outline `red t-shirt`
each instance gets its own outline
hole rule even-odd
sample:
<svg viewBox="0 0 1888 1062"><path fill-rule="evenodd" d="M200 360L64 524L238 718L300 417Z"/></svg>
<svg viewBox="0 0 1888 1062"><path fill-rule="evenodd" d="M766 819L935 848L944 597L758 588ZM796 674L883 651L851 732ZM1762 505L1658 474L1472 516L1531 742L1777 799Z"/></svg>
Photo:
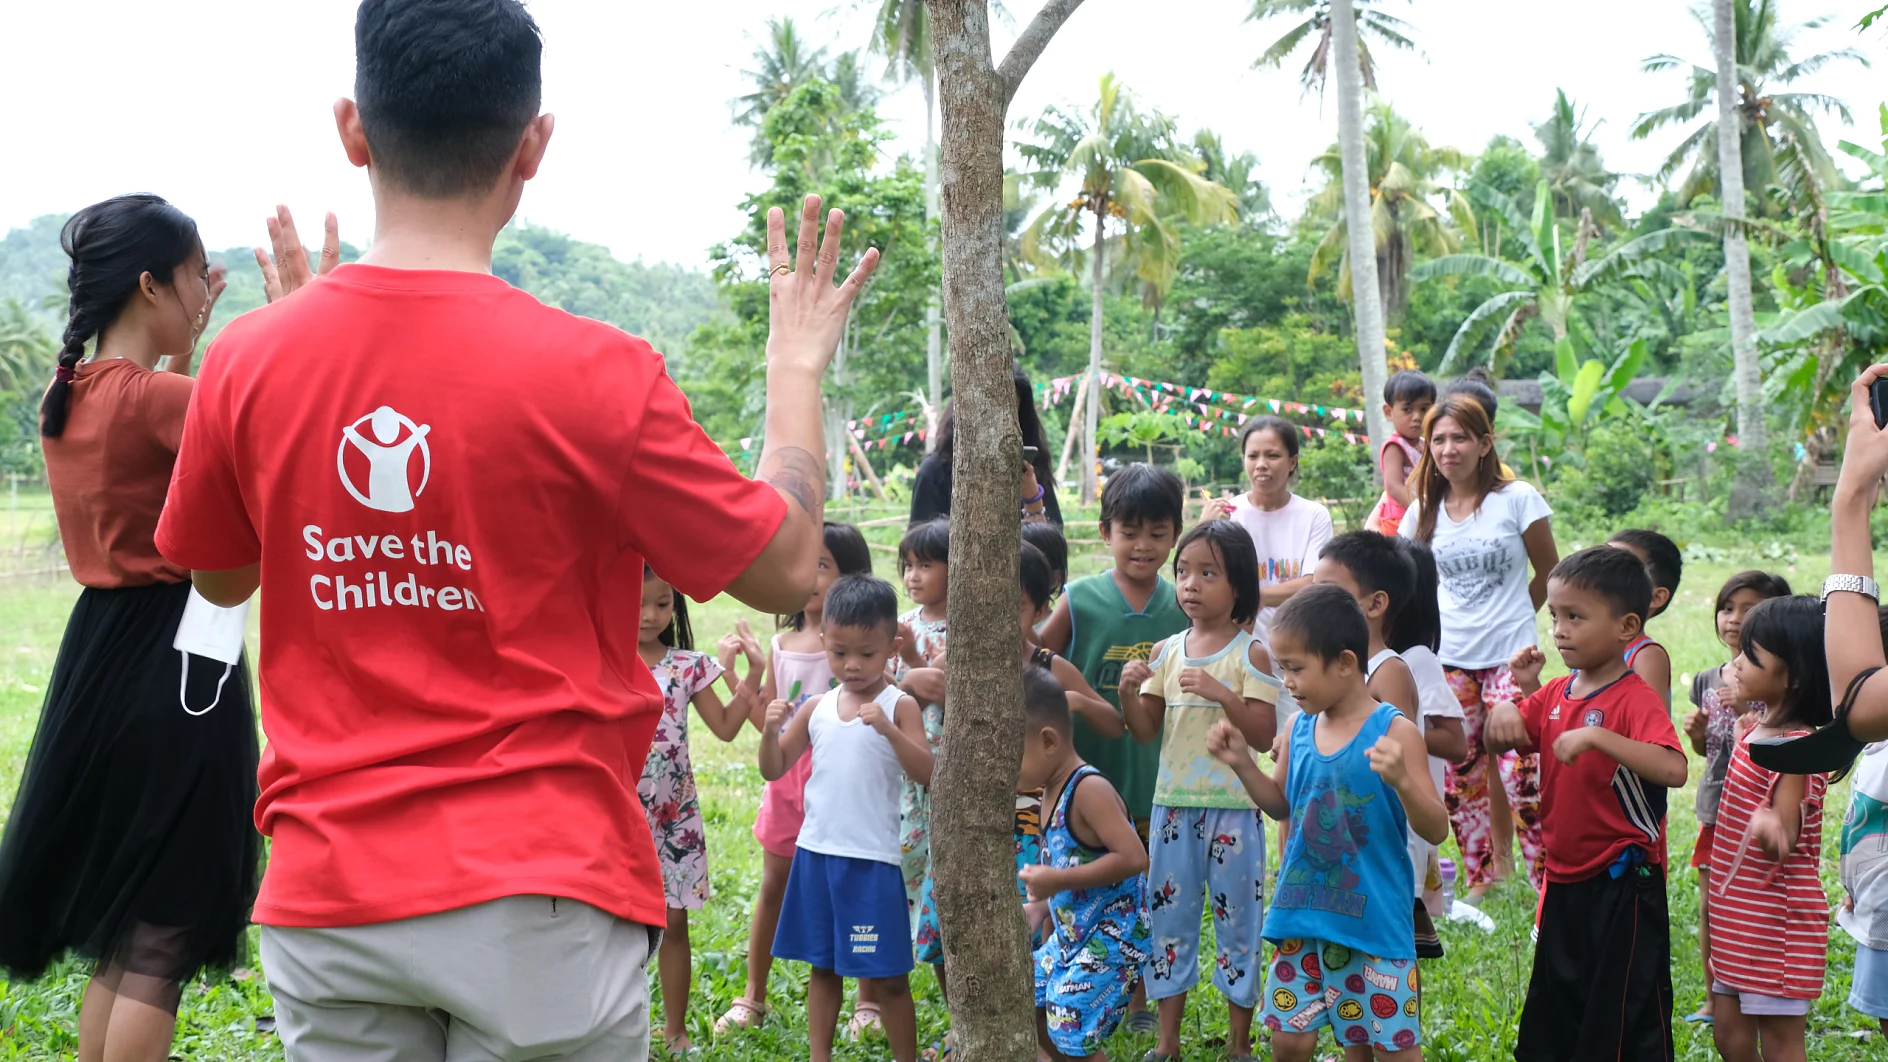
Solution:
<svg viewBox="0 0 1888 1062"><path fill-rule="evenodd" d="M490 274L389 269L353 264L227 326L206 354L156 541L167 559L192 570L224 570L261 562L261 719L267 738L256 823L274 841L254 920L281 926L339 926L397 920L520 894L564 895L648 925L665 922L662 880L636 789L663 701L636 648L643 562L694 599L713 598L759 554L786 516L779 494L742 476L693 421L686 401L649 345L614 328L549 308Z"/></svg>
<svg viewBox="0 0 1888 1062"><path fill-rule="evenodd" d="M1584 698L1569 695L1573 675L1556 679L1519 704L1520 713L1540 753L1540 804L1547 878L1559 882L1583 881L1603 871L1623 850L1635 845L1645 849L1650 862L1663 866L1667 858L1665 841L1667 790L1644 780L1605 754L1590 750L1570 765L1562 764L1551 750L1561 733L1584 726L1602 726L1628 739L1682 751L1671 720L1656 692L1636 674L1628 671L1623 677Z"/></svg>

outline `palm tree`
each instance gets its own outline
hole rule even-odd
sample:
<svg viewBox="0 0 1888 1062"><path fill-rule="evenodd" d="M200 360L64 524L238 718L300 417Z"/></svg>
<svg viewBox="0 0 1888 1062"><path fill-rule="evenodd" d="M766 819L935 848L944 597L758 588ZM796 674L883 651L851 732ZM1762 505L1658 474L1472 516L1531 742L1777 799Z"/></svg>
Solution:
<svg viewBox="0 0 1888 1062"><path fill-rule="evenodd" d="M1232 155L1227 152L1218 134L1203 129L1195 133L1193 151L1204 165L1202 176L1232 191L1236 197L1241 220L1249 224L1261 222L1274 213L1268 190L1258 176L1259 160L1252 151Z"/></svg>
<svg viewBox="0 0 1888 1062"><path fill-rule="evenodd" d="M1380 295L1377 256L1383 245L1372 239L1377 227L1372 203L1372 180L1365 140L1363 64L1351 59L1362 52L1358 39L1358 23L1353 0L1332 0L1329 16L1331 48L1335 49L1339 112L1338 174L1341 181L1343 214L1356 222L1346 229L1347 256L1356 265L1358 283L1352 299L1354 332L1360 360L1361 380L1366 394L1376 394L1382 390L1388 372L1384 309ZM1389 442L1389 424L1376 402L1364 402L1372 452ZM1380 150L1380 157L1387 163L1399 154L1394 150ZM1364 230L1363 217L1371 216L1371 233Z"/></svg>
<svg viewBox="0 0 1888 1062"><path fill-rule="evenodd" d="M1424 262L1412 270L1411 277L1416 283L1440 277L1473 276L1493 277L1511 288L1487 299L1466 317L1448 346L1438 372L1449 373L1461 368L1463 359L1475 349L1497 321L1501 325L1487 349L1486 363L1498 370L1529 320L1539 318L1550 327L1557 345L1570 342L1574 312L1579 298L1606 283L1638 275L1659 265L1658 256L1683 243L1704 238L1697 230L1675 227L1656 231L1629 241L1599 259L1588 261L1588 248L1597 230L1590 211L1583 211L1571 247L1563 249L1562 235L1551 210L1552 185L1545 177L1537 185L1532 217L1524 217L1510 198L1495 189L1475 184L1470 191L1477 206L1500 217L1508 235L1525 247L1525 259L1514 261L1473 253L1450 254Z"/></svg>
<svg viewBox="0 0 1888 1062"><path fill-rule="evenodd" d="M1106 267L1110 244L1136 261L1135 276L1157 286L1170 285L1178 267L1178 221L1202 224L1236 221L1235 193L1199 175L1203 165L1179 141L1174 120L1156 111L1143 113L1109 73L1101 78L1098 102L1088 114L1052 107L1026 126L1036 139L1016 147L1027 168L1026 181L1051 191L1073 180L1079 185L1075 199L1046 208L1023 234L1024 253L1035 258L1046 241L1074 268L1079 257L1085 219L1093 218L1090 234L1093 295L1088 394L1082 484L1083 502L1094 501L1096 476L1093 458L1098 440L1099 388ZM1119 222L1119 234L1111 239L1109 229Z"/></svg>
<svg viewBox="0 0 1888 1062"><path fill-rule="evenodd" d="M758 166L771 162L772 144L760 131L766 114L795 88L809 81L827 76L825 48L810 48L800 36L791 17L767 19L767 41L753 52L754 68L742 72L754 89L735 100L735 124L756 130L749 158Z"/></svg>
<svg viewBox="0 0 1888 1062"><path fill-rule="evenodd" d="M1380 98L1370 104L1363 138L1379 297L1388 320L1399 319L1407 302L1408 276L1418 252L1432 256L1454 251L1459 241L1432 199L1439 197L1461 231L1474 231L1473 214L1462 194L1436 180L1437 175L1463 167L1464 155L1451 147L1432 147L1424 135ZM1311 260L1307 283L1313 283L1334 264L1339 268L1338 297L1350 298L1352 288L1344 189L1345 168L1340 145L1334 145L1312 162L1327 175L1327 185L1309 202L1310 213L1330 223Z"/></svg>
<svg viewBox="0 0 1888 1062"><path fill-rule="evenodd" d="M1734 107L1738 122L1743 186L1760 194L1777 181L1775 146L1784 129L1801 144L1814 145L1812 162L1828 184L1836 173L1815 129L1814 115L1833 113L1848 123L1851 113L1841 100L1821 93L1777 91L1838 62L1869 63L1863 55L1850 47L1793 60L1789 49L1798 31L1824 26L1826 19L1816 19L1794 26L1779 26L1775 0L1733 0L1733 62L1738 86ZM1714 107L1719 81L1718 64L1696 65L1665 53L1647 58L1641 67L1648 73L1690 67L1689 90L1683 102L1642 114L1631 131L1634 138L1643 139L1667 127L1688 125ZM1700 194L1718 192L1720 167L1717 122L1702 121L1669 154L1657 175L1666 180L1691 165L1677 196L1683 204ZM1702 7L1693 11L1709 38L1716 37L1708 10Z"/></svg>
<svg viewBox="0 0 1888 1062"><path fill-rule="evenodd" d="M30 394L45 386L55 367L59 345L48 325L16 298L0 299L0 391L18 391Z"/></svg>
<svg viewBox="0 0 1888 1062"><path fill-rule="evenodd" d="M1322 95L1328 71L1328 60L1332 46L1331 9L1333 0L1254 0L1246 21L1259 21L1279 16L1305 16L1269 46L1253 64L1254 68L1277 67L1308 38L1315 38L1315 44L1299 78L1305 94L1315 89ZM1373 7L1372 0L1352 0L1357 26L1358 58L1363 87L1376 91L1375 65L1365 38L1372 35L1381 43L1405 50L1413 50L1415 45L1408 35L1413 28L1409 23L1383 13L1379 5Z"/></svg>
<svg viewBox="0 0 1888 1062"><path fill-rule="evenodd" d="M1752 147L1759 150L1762 166L1760 191L1775 181L1775 171L1762 113L1747 122L1729 91L1714 92L1717 113L1715 125L1722 215L1725 221L1723 240L1727 297L1740 450L1725 516L1733 520L1756 514L1775 480L1769 461L1761 372L1752 303L1749 253L1744 229L1746 156L1743 151L1746 130L1754 134ZM1752 40L1762 44L1761 28L1769 19L1758 17L1740 28L1736 15L1749 12L1746 0L1712 0L1713 21L1712 36L1716 70L1713 85L1720 87L1734 79L1745 88L1745 69L1739 62L1747 42L1740 29L1749 29ZM1772 101L1788 126L1792 117L1802 118L1798 131L1812 130L1806 114L1790 115L1785 103ZM1758 54L1782 56L1782 41ZM1769 0L1762 0L1758 16L1769 15ZM1820 137L1812 137L1817 153L1821 154Z"/></svg>
<svg viewBox="0 0 1888 1062"><path fill-rule="evenodd" d="M1625 225L1612 191L1620 176L1606 169L1591 138L1599 123L1585 125L1585 111L1577 112L1563 89L1557 89L1555 103L1549 119L1532 127L1543 149L1540 165L1542 176L1548 181L1556 218L1577 219L1582 210L1590 211L1595 222L1604 230L1620 231Z"/></svg>

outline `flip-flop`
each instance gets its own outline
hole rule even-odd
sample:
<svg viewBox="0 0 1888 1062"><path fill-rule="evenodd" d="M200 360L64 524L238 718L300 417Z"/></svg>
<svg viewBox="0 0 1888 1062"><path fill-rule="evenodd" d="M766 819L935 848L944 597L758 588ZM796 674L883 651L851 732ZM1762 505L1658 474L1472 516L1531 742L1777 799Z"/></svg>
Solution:
<svg viewBox="0 0 1888 1062"><path fill-rule="evenodd" d="M1849 727L1848 718L1853 702L1863 683L1880 669L1870 668L1862 671L1851 681L1829 724L1809 734L1793 738L1753 738L1748 742L1750 757L1759 767L1782 774L1802 775L1831 773L1849 766L1867 745L1855 737Z"/></svg>
<svg viewBox="0 0 1888 1062"><path fill-rule="evenodd" d="M1129 1032L1140 1034L1159 1031L1159 1020L1157 1015L1152 1009L1131 1011L1127 1017L1125 1023Z"/></svg>
<svg viewBox="0 0 1888 1062"><path fill-rule="evenodd" d="M1686 1016L1684 1020L1688 1023L1707 1025L1715 1025L1715 1018L1713 1014L1708 1013L1701 1011L1696 1011Z"/></svg>

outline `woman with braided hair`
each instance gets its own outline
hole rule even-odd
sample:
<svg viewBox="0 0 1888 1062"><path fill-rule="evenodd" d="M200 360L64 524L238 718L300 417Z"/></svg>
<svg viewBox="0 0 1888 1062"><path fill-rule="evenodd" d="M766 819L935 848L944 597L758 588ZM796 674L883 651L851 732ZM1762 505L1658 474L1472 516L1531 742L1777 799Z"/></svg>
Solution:
<svg viewBox="0 0 1888 1062"><path fill-rule="evenodd" d="M69 950L96 961L80 1014L80 1059L163 1059L169 1055L182 982L202 967L237 960L257 879L260 841L253 825L258 749L246 662L195 659L174 647L191 597L190 573L163 560L153 543L193 388L189 360L223 284L222 270L209 267L194 221L157 196L131 194L79 210L62 229L62 246L70 258L68 323L56 373L42 403L41 428L49 484L71 574L82 586L57 657L26 767L0 846L0 967L30 979Z"/></svg>

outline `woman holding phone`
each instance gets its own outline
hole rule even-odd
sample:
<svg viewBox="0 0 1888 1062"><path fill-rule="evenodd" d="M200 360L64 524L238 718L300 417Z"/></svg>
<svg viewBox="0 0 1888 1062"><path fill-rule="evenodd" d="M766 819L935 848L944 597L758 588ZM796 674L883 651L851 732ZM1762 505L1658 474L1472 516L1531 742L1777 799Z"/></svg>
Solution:
<svg viewBox="0 0 1888 1062"><path fill-rule="evenodd" d="M1034 402L1033 387L1020 366L1016 366L1013 373L1017 398L1018 421L1023 441L1023 468L1019 502L1023 519L1047 520L1060 527L1062 519L1056 495L1053 470L1049 460L1049 448ZM913 526L950 513L955 425L955 408L953 402L946 404L937 432L936 449L921 462L914 478L910 522Z"/></svg>

